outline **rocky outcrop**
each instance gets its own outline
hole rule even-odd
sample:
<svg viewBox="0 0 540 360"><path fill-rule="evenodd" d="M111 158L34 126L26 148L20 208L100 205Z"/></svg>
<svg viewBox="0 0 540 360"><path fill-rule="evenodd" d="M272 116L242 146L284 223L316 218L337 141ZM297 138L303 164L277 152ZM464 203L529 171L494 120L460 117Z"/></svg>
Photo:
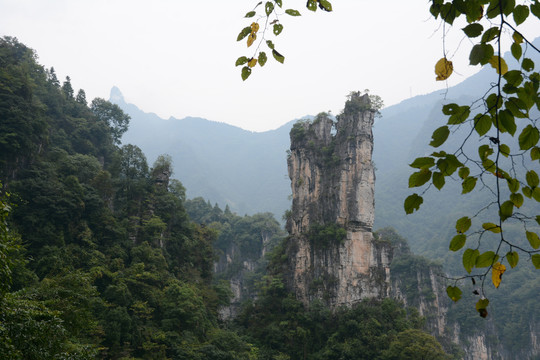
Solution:
<svg viewBox="0 0 540 360"><path fill-rule="evenodd" d="M295 124L290 132L291 144L288 160L288 169L292 190L292 209L287 218L287 229L290 235L287 246L289 274L288 285L296 294L297 298L308 304L317 298L331 307L344 305L349 306L364 298L383 297L388 296L389 265L392 255L391 247L375 241L372 232L374 217L374 169L371 160L373 145L372 127L375 113L371 108L369 96L352 93L336 123L326 114L320 114L312 121L301 121Z"/></svg>
<svg viewBox="0 0 540 360"><path fill-rule="evenodd" d="M539 354L537 343L538 327L534 318L528 323L530 338L520 338L519 341L529 346L520 347L513 345L511 350L507 344L503 344L504 337L509 335L503 329L506 324L502 323L495 307L487 319L480 318L473 307L477 295L474 294L475 284L462 284L463 299L456 303L452 302L446 293L447 276L444 272L441 264L431 261L424 257L412 254L409 249L405 239L401 237L391 228L377 230L376 236L381 242L388 241L394 249L394 255L391 265L390 296L402 302L407 309L416 309L425 320L424 329L436 337L448 353L458 354L464 360L490 359L497 360L526 359L536 359Z"/></svg>
<svg viewBox="0 0 540 360"><path fill-rule="evenodd" d="M257 272L262 272L267 265L264 259L264 254L270 241L269 237L265 236L261 239L263 243L263 250L259 257L254 258L245 256L237 245L232 244L227 248L226 252L221 254L218 261L214 265L214 272L218 279L227 280L229 284L231 293L230 301L228 305L220 307L219 312L220 319L225 320L235 318L239 313L242 303L249 299L253 300L256 296L256 291L253 283Z"/></svg>

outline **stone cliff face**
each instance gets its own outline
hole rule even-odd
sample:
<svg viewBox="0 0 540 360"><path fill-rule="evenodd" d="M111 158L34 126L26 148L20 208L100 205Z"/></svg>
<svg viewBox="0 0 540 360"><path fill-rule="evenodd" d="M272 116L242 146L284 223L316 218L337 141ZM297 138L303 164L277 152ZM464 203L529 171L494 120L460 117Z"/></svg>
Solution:
<svg viewBox="0 0 540 360"><path fill-rule="evenodd" d="M349 306L367 297L384 297L388 295L389 265L392 256L390 247L375 241L371 231L374 220L374 170L371 160L373 145L372 127L375 113L370 107L369 96L353 94L335 124L326 114L321 114L312 121L297 122L291 131L291 143L288 167L293 199L292 209L287 219L287 229L290 235L288 245L289 273L288 284L294 291L298 299L308 304L317 298L332 307L343 305Z"/></svg>
<svg viewBox="0 0 540 360"><path fill-rule="evenodd" d="M263 228L259 228L256 235L249 239L249 243L253 244L258 243L257 252L248 251L237 243L233 242L227 243L225 248L219 250L220 255L217 262L214 263L214 271L216 280L224 280L229 283L232 297L228 306L224 306L220 308L220 318L224 320L234 318L238 314L242 304L247 300L256 298L257 294L255 284L264 274L267 264L267 260L265 254L273 248L279 240L283 239L283 234L282 230L278 228L279 232Z"/></svg>

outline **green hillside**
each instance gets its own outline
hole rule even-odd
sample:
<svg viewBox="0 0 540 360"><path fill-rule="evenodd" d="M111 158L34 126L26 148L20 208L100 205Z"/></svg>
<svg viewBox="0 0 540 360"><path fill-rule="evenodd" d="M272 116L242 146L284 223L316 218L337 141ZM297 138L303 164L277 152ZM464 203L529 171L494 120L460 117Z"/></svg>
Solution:
<svg viewBox="0 0 540 360"><path fill-rule="evenodd" d="M236 322L222 322L217 311L228 303L231 295L228 283L214 279L214 261L232 242L248 253L259 251L261 229L278 229L277 222L270 214L239 216L202 202L186 201L186 191L181 182L170 178L173 163L168 155L155 156L150 167L140 147L118 141L129 125L131 119L118 106L102 99L94 99L89 105L83 90L73 91L69 77L61 83L52 68L47 70L37 63L37 54L13 38L0 38L0 259L0 358L21 360L72 359L293 359L302 358L325 359L392 359L402 351L437 359L448 358L435 338L421 330L422 320L415 312L408 313L396 301L368 302L334 313L316 305L307 310L284 289L279 273L280 245L268 255L271 272L259 278L255 288L261 296L246 304ZM197 221L189 220L187 206ZM264 168L264 157L258 160Z"/></svg>

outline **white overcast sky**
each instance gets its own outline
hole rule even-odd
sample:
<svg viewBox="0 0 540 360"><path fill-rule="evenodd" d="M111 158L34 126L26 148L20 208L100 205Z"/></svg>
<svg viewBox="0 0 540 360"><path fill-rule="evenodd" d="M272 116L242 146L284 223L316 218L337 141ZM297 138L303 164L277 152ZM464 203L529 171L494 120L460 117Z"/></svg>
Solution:
<svg viewBox="0 0 540 360"><path fill-rule="evenodd" d="M455 72L448 82L435 82L434 65L443 54L442 29L429 15L429 0L333 0L333 13L311 12L305 9L305 0L284 0L284 7L301 10L302 17L279 16L285 30L277 38L271 35L277 50L285 56L285 64L279 64L270 56L264 69L257 66L247 81L241 81L240 68L234 66L235 60L241 55L252 56L255 45L248 49L245 42L236 42L237 34L253 20L242 18L259 1L255 0L145 0L0 0L0 36L13 36L36 51L43 66L54 67L61 82L70 75L74 89L84 88L88 98L101 97L108 99L111 87L118 86L127 100L147 112L153 112L164 118L194 116L231 124L251 131L263 131L276 128L292 119L329 110L336 114L343 108L346 94L353 90L370 89L373 94L380 95L388 107L412 96L430 92L454 85L479 69L467 65L470 42L463 38L459 23L446 39L446 55L454 62ZM532 38L540 34L540 23L533 18L526 29Z"/></svg>

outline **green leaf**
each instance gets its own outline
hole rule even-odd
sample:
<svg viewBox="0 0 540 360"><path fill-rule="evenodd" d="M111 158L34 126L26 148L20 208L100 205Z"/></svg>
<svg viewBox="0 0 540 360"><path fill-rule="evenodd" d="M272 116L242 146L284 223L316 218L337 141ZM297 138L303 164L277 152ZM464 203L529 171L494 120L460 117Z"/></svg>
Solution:
<svg viewBox="0 0 540 360"><path fill-rule="evenodd" d="M499 31L500 31L498 27L492 27L484 32L484 33L481 40L482 43L486 43L491 41L499 36Z"/></svg>
<svg viewBox="0 0 540 360"><path fill-rule="evenodd" d="M540 158L540 148L538 147L533 147L530 152L530 156L532 161L539 160Z"/></svg>
<svg viewBox="0 0 540 360"><path fill-rule="evenodd" d="M532 196L532 189L528 187L524 187L522 191L525 196L529 198L533 197Z"/></svg>
<svg viewBox="0 0 540 360"><path fill-rule="evenodd" d="M502 1L503 7L503 11L504 15L509 16L514 11L515 7L515 0L504 0Z"/></svg>
<svg viewBox="0 0 540 360"><path fill-rule="evenodd" d="M484 161L491 155L494 153L493 149L488 145L484 145L486 144L482 145L478 148L478 153L481 160Z"/></svg>
<svg viewBox="0 0 540 360"><path fill-rule="evenodd" d="M533 70L534 70L534 62L529 58L524 58L522 62L522 67L525 71L529 72Z"/></svg>
<svg viewBox="0 0 540 360"><path fill-rule="evenodd" d="M529 8L525 5L517 5L514 10L513 13L513 17L516 24L517 25L519 25L524 22L529 15Z"/></svg>
<svg viewBox="0 0 540 360"><path fill-rule="evenodd" d="M519 254L516 252L511 251L506 254L506 258L511 268L513 268L518 265L519 259Z"/></svg>
<svg viewBox="0 0 540 360"><path fill-rule="evenodd" d="M516 43L512 43L511 48L511 52L513 56L516 60L519 60L521 58L522 54L522 49L521 45Z"/></svg>
<svg viewBox="0 0 540 360"><path fill-rule="evenodd" d="M435 130L433 134L432 135L432 140L429 145L433 147L438 147L442 145L447 139L450 133L448 126L442 126Z"/></svg>
<svg viewBox="0 0 540 360"><path fill-rule="evenodd" d="M538 18L540 18L540 3L536 0L530 5L530 8L532 14Z"/></svg>
<svg viewBox="0 0 540 360"><path fill-rule="evenodd" d="M531 258L532 262L536 269L540 269L540 254L535 254L531 256Z"/></svg>
<svg viewBox="0 0 540 360"><path fill-rule="evenodd" d="M415 168L421 169L422 168L429 168L435 165L434 159L430 157L418 157L420 158L416 158L409 166Z"/></svg>
<svg viewBox="0 0 540 360"><path fill-rule="evenodd" d="M449 125L453 125L460 124L466 121L468 117L470 114L470 107L468 106L462 106L457 109L457 111L449 117L448 123Z"/></svg>
<svg viewBox="0 0 540 360"><path fill-rule="evenodd" d="M455 6L451 3L445 3L441 6L440 11L440 15L442 20L451 25L452 25L457 15Z"/></svg>
<svg viewBox="0 0 540 360"><path fill-rule="evenodd" d="M464 166L460 168L458 174L460 178L464 180L465 179L469 176L470 172L470 169L467 167Z"/></svg>
<svg viewBox="0 0 540 360"><path fill-rule="evenodd" d="M250 26L243 28L237 37L237 41L239 41L243 39L251 33L251 26Z"/></svg>
<svg viewBox="0 0 540 360"><path fill-rule="evenodd" d="M501 206L499 211L499 215L502 221L504 221L510 217L512 216L513 212L514 205L512 201L505 201Z"/></svg>
<svg viewBox="0 0 540 360"><path fill-rule="evenodd" d="M274 4L272 2L268 1L265 4L265 12L268 17L272 12L274 9Z"/></svg>
<svg viewBox="0 0 540 360"><path fill-rule="evenodd" d="M482 167L483 165L484 169L492 173L495 173L496 167L495 162L490 159L487 159L482 162Z"/></svg>
<svg viewBox="0 0 540 360"><path fill-rule="evenodd" d="M530 244L533 249L538 249L540 246L540 240L539 236L535 233L534 232L526 231L526 237Z"/></svg>
<svg viewBox="0 0 540 360"><path fill-rule="evenodd" d="M444 187L445 183L445 179L444 175L440 172L434 172L432 176L432 181L434 186L439 190L440 190Z"/></svg>
<svg viewBox="0 0 540 360"><path fill-rule="evenodd" d="M508 83L514 86L518 86L522 83L523 79L523 77L521 71L517 70L511 70L506 73L503 77L507 82Z"/></svg>
<svg viewBox="0 0 540 360"><path fill-rule="evenodd" d="M520 149L523 150L528 150L537 144L540 138L540 134L537 128L529 124L523 130L519 136L519 141Z"/></svg>
<svg viewBox="0 0 540 360"><path fill-rule="evenodd" d="M511 194L510 195L510 199L514 205L515 207L519 208L523 205L524 201L524 198L522 194L518 193L513 193Z"/></svg>
<svg viewBox="0 0 540 360"><path fill-rule="evenodd" d="M284 11L286 12L285 13L292 16L301 16L301 13L299 11L292 9L288 9Z"/></svg>
<svg viewBox="0 0 540 360"><path fill-rule="evenodd" d="M490 116L488 115L483 114L479 114L474 118L474 123L475 129L480 136L482 136L486 134L490 129L492 124L492 120Z"/></svg>
<svg viewBox="0 0 540 360"><path fill-rule="evenodd" d="M478 23L475 23L471 24L462 29L467 36L467 37L472 38L476 37L482 34L483 28L484 27L480 24Z"/></svg>
<svg viewBox="0 0 540 360"><path fill-rule="evenodd" d="M520 184L518 180L513 178L509 178L508 180L507 178L507 182L509 189L512 193L516 193L519 189L520 188Z"/></svg>
<svg viewBox="0 0 540 360"><path fill-rule="evenodd" d="M477 302L476 307L477 311L479 312L480 316L484 318L487 317L488 313L486 309L489 304L489 300L487 299L481 299Z"/></svg>
<svg viewBox="0 0 540 360"><path fill-rule="evenodd" d="M247 13L246 12L245 18L250 18L254 16L255 16L256 12L257 11L251 11Z"/></svg>
<svg viewBox="0 0 540 360"><path fill-rule="evenodd" d="M470 249L466 249L463 254L462 261L463 259L463 265L465 269L468 273L471 273L472 269L475 265L477 259L479 255L479 250L475 249L476 250Z"/></svg>
<svg viewBox="0 0 540 360"><path fill-rule="evenodd" d="M515 0L504 0L498 1L490 1L490 4L486 13L487 17L490 19L492 19L500 15L500 6L502 6L503 12L504 15L509 16L512 12L515 6Z"/></svg>
<svg viewBox="0 0 540 360"><path fill-rule="evenodd" d="M432 173L430 170L426 169L421 169L421 170L412 174L411 175L409 179L409 188L422 186L423 185L431 179L431 175Z"/></svg>
<svg viewBox="0 0 540 360"><path fill-rule="evenodd" d="M245 65L242 69L241 76L243 81L244 81L250 76L252 71L250 67L246 66Z"/></svg>
<svg viewBox="0 0 540 360"><path fill-rule="evenodd" d="M317 1L315 0L308 0L307 4L306 6L308 10L313 11L315 12L317 9Z"/></svg>
<svg viewBox="0 0 540 360"><path fill-rule="evenodd" d="M536 188L532 189L532 197L538 202L540 202L540 187L534 187Z"/></svg>
<svg viewBox="0 0 540 360"><path fill-rule="evenodd" d="M494 233L499 233L501 232L501 228L497 225L493 223L485 223L481 225L485 230L490 231Z"/></svg>
<svg viewBox="0 0 540 360"><path fill-rule="evenodd" d="M274 0L277 5L281 8L282 6L282 0Z"/></svg>
<svg viewBox="0 0 540 360"><path fill-rule="evenodd" d="M528 185L532 188L539 186L540 180L537 173L533 170L529 170L526 174L526 180Z"/></svg>
<svg viewBox="0 0 540 360"><path fill-rule="evenodd" d="M502 96L497 96L497 94L493 93L489 95L485 101L487 107L492 114L494 114L497 109L501 108L503 101Z"/></svg>
<svg viewBox="0 0 540 360"><path fill-rule="evenodd" d="M523 38L521 34L519 32L515 31L512 36L512 40L513 39L515 43L519 44L523 43Z"/></svg>
<svg viewBox="0 0 540 360"><path fill-rule="evenodd" d="M518 88L517 91L518 98L522 101L525 108L524 110L528 111L529 110L534 106L535 102L538 98L537 89L538 91L538 83L536 87L534 87L532 82L526 82L523 86L522 88Z"/></svg>
<svg viewBox="0 0 540 360"><path fill-rule="evenodd" d="M272 41L271 40L267 40L266 43L269 48L273 50L274 50L274 45Z"/></svg>
<svg viewBox="0 0 540 360"><path fill-rule="evenodd" d="M513 136L514 135L517 128L516 125L514 117L510 111L505 109L505 110L500 111L498 115L499 124L499 128L502 132L506 131L512 135Z"/></svg>
<svg viewBox="0 0 540 360"><path fill-rule="evenodd" d="M455 302L456 302L461 299L462 293L462 292L458 287L452 286L448 286L446 290L449 297L451 299Z"/></svg>
<svg viewBox="0 0 540 360"><path fill-rule="evenodd" d="M454 114L458 111L459 107L460 106L454 103L452 103L450 104L443 105L442 110L443 114L446 115L452 115Z"/></svg>
<svg viewBox="0 0 540 360"><path fill-rule="evenodd" d="M509 146L505 144L501 144L499 148L500 150L500 152L503 156L508 157L510 154L510 150Z"/></svg>
<svg viewBox="0 0 540 360"><path fill-rule="evenodd" d="M418 211L420 206L423 202L423 198L417 194L416 193L411 195L406 198L404 203L404 207L406 214L410 214L414 212L415 210Z"/></svg>
<svg viewBox="0 0 540 360"><path fill-rule="evenodd" d="M528 117L527 108L526 104L520 99L515 97L510 97L505 103L506 109L510 111L512 115L518 118L526 118Z"/></svg>
<svg viewBox="0 0 540 360"><path fill-rule="evenodd" d="M497 255L492 251L488 251L486 252L481 254L476 258L476 262L475 266L478 268L488 267L495 263L498 259L498 255Z"/></svg>
<svg viewBox="0 0 540 360"><path fill-rule="evenodd" d="M323 8L322 9L328 12L331 12L332 10L332 6L330 2L326 0L319 0L319 6Z"/></svg>
<svg viewBox="0 0 540 360"><path fill-rule="evenodd" d="M470 227L472 223L470 218L466 216L457 220L456 225L456 231L461 234L466 232Z"/></svg>
<svg viewBox="0 0 540 360"><path fill-rule="evenodd" d="M489 304L489 300L487 299L480 299L475 306L477 310L484 309L486 309Z"/></svg>
<svg viewBox="0 0 540 360"><path fill-rule="evenodd" d="M449 154L444 154L445 157L438 160L437 162L437 166L443 175L444 174L446 176L450 176L460 167L464 165L459 161L455 155Z"/></svg>
<svg viewBox="0 0 540 360"><path fill-rule="evenodd" d="M472 23L479 20L482 16L484 12L483 8L478 2L474 1L465 1L466 10L464 11L459 11L461 12L465 14L466 14L466 19L468 23Z"/></svg>
<svg viewBox="0 0 540 360"><path fill-rule="evenodd" d="M535 219L538 224L539 226L540 224L540 215L537 215Z"/></svg>
<svg viewBox="0 0 540 360"><path fill-rule="evenodd" d="M267 61L267 56L265 52L262 51L259 53L258 62L261 67L264 66Z"/></svg>
<svg viewBox="0 0 540 360"><path fill-rule="evenodd" d="M451 251L455 251L454 252L459 250L465 245L467 236L463 234L459 234L455 236L454 236L450 243L449 248Z"/></svg>
<svg viewBox="0 0 540 360"><path fill-rule="evenodd" d="M488 63L488 62L494 54L494 51L492 46L488 44L478 44L473 46L469 56L470 65L477 65L479 64L484 65Z"/></svg>
<svg viewBox="0 0 540 360"><path fill-rule="evenodd" d="M284 56L283 56L278 52L274 49L273 48L272 53L273 57L279 62L283 64L284 62L284 58L285 60Z"/></svg>
<svg viewBox="0 0 540 360"><path fill-rule="evenodd" d="M281 33L283 29L283 25L278 23L273 25L273 32L275 36L276 34L276 36L280 34Z"/></svg>
<svg viewBox="0 0 540 360"><path fill-rule="evenodd" d="M248 62L248 58L244 56L240 57L236 60L235 66L238 66L246 64Z"/></svg>
<svg viewBox="0 0 540 360"><path fill-rule="evenodd" d="M475 187L478 179L476 177L470 176L471 177L467 177L462 183L462 194L465 194L471 192Z"/></svg>

